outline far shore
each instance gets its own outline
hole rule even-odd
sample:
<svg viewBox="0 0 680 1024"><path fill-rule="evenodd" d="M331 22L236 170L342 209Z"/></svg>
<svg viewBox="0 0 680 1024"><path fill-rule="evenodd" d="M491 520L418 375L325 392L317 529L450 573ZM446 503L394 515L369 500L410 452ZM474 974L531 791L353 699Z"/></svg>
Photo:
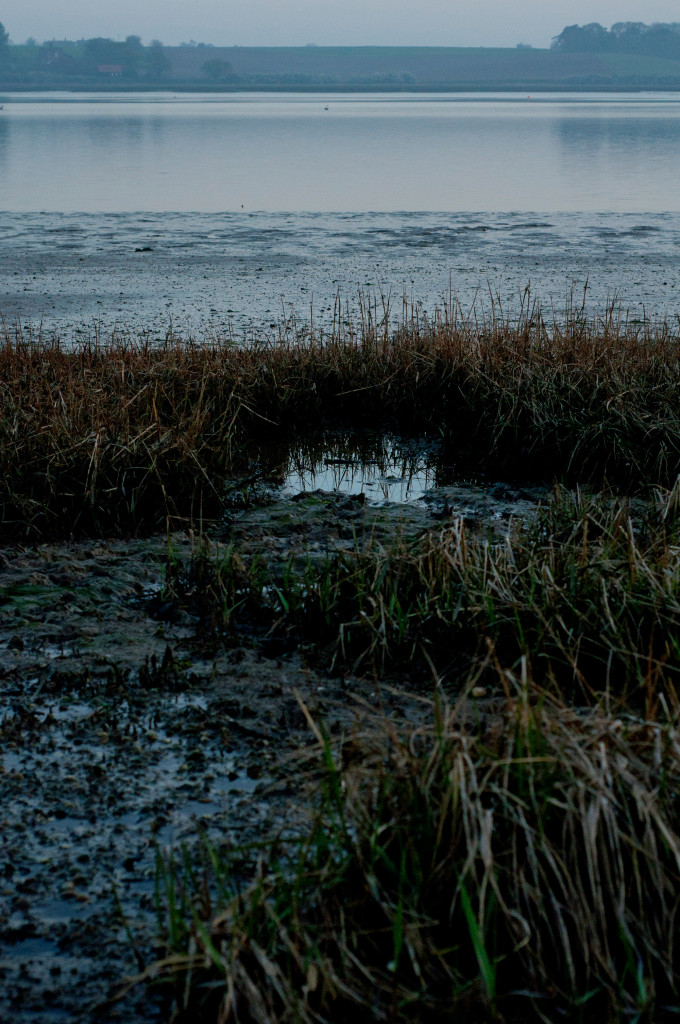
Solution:
<svg viewBox="0 0 680 1024"><path fill-rule="evenodd" d="M271 83L216 84L209 82L162 81L155 83L125 83L95 80L85 83L70 82L48 85L22 84L0 79L0 96L7 102L13 94L71 93L78 94L104 93L109 94L148 94L169 93L174 95L203 93L224 95L250 93L337 95L346 94L415 94L419 95L434 94L462 95L480 93L533 94L534 99L546 94L649 93L667 93L680 92L680 82L642 84L635 82L600 83L596 82L572 83L550 83L527 80L519 83L500 80L496 82L444 82L403 84L399 83L311 83L307 84Z"/></svg>

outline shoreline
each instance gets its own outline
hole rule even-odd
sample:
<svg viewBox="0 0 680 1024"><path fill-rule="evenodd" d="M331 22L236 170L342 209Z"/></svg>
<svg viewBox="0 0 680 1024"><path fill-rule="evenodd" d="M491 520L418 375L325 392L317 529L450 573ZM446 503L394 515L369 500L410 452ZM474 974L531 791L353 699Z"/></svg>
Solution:
<svg viewBox="0 0 680 1024"><path fill-rule="evenodd" d="M457 303L467 315L489 316L493 301L503 317L518 318L527 286L532 300L542 302L545 315L567 319L569 304L584 302L587 317L603 317L612 304L631 319L672 318L680 307L680 273L675 256L680 239L680 214L403 213L270 214L238 212L230 213L51 214L5 213L0 218L4 239L0 270L0 311L6 332L17 326L70 340L109 335L114 329L162 337L168 328L188 339L275 334L287 322L307 326L311 308L316 326L331 329L336 302L339 296L344 318L360 321L361 303L387 300L395 328L402 316L404 301L432 317Z"/></svg>
<svg viewBox="0 0 680 1024"><path fill-rule="evenodd" d="M140 83L125 85L118 83L112 85L96 80L80 85L66 83L52 86L22 85L0 81L0 95L44 93L160 93L192 95L198 93L231 95L240 93L307 94L333 95L342 94L443 94L456 95L474 93L540 94L655 93L680 93L680 84L610 84L602 83L568 84L528 81L522 84L498 82L481 85L477 83L428 83L408 85L384 83L359 85L318 83L305 85L247 83L242 85L216 86L208 82L190 83L179 82L175 84L163 82L147 85Z"/></svg>

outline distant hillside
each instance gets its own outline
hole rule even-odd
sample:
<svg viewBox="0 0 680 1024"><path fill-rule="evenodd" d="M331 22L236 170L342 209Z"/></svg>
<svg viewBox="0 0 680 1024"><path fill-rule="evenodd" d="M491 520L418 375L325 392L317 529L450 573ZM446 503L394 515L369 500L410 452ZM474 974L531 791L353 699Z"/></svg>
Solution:
<svg viewBox="0 0 680 1024"><path fill-rule="evenodd" d="M360 89L417 91L482 89L495 90L680 89L680 60L614 52L566 52L562 49L414 47L217 47L206 45L171 47L144 47L134 36L122 44L107 40L57 41L41 46L4 46L0 52L0 88L5 90L38 88L107 89L137 89L141 88L237 90L252 89Z"/></svg>
<svg viewBox="0 0 680 1024"><path fill-rule="evenodd" d="M198 78L207 59L220 59L229 63L234 76L262 84L287 80L301 84L403 84L422 87L509 87L542 86L575 87L597 84L615 86L627 80L680 83L680 62L636 56L612 60L613 54L576 54L529 48L372 47L228 48L178 48L164 48L171 61L173 78L191 80Z"/></svg>

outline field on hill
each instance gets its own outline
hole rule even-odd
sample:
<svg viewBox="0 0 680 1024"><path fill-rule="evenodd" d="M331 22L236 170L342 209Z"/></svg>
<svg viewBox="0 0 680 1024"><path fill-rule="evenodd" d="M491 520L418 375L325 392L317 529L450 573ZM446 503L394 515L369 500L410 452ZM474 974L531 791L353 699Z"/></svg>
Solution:
<svg viewBox="0 0 680 1024"><path fill-rule="evenodd" d="M629 79L680 81L680 66L674 61L632 56L589 54L566 54L540 49L525 49L426 47L306 47L294 48L188 48L168 49L174 74L179 78L198 78L205 60L218 58L229 61L235 75L273 80L295 76L301 85L304 80L332 83L369 84L379 82L422 86L464 85L477 86L499 84L519 86L529 82L563 86L583 82L621 83Z"/></svg>
<svg viewBox="0 0 680 1024"><path fill-rule="evenodd" d="M134 62L118 65L108 60L99 63L86 59L85 44L56 41L48 52L44 47L10 46L0 60L0 88L60 87L121 89L158 87L219 89L288 88L441 90L446 89L573 89L680 88L680 61L634 55L595 53L570 53L530 48L382 47L217 47L205 45L156 48L142 47Z"/></svg>

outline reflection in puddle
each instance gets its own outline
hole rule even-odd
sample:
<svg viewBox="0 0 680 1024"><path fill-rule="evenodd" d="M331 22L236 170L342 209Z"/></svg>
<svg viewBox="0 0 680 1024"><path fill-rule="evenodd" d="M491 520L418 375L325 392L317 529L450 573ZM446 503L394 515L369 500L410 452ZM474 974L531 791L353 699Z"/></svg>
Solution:
<svg viewBox="0 0 680 1024"><path fill-rule="evenodd" d="M44 647L42 651L44 657L50 660L55 660L61 658L71 657L74 653L74 648L61 643L57 644L51 644L47 643Z"/></svg>
<svg viewBox="0 0 680 1024"><path fill-rule="evenodd" d="M358 439L351 436L330 438L316 445L309 445L290 452L281 493L289 496L317 491L333 491L349 495L363 494L368 504L377 505L388 503L406 504L422 499L423 495L439 482L440 473L437 466L439 452L437 442L427 439L410 440L384 436Z"/></svg>
<svg viewBox="0 0 680 1024"><path fill-rule="evenodd" d="M266 489L259 497L265 505L280 496L295 501L299 496L318 492L345 496L348 504L365 504L375 509L382 506L402 506L398 515L418 519L421 527L462 517L472 526L490 527L497 532L500 526L513 520L531 518L550 490L545 482L528 479L516 484L487 478L466 463L457 464L457 458L438 437L408 437L357 432L322 435L290 449L271 453L259 463L267 468L261 476L267 481Z"/></svg>

